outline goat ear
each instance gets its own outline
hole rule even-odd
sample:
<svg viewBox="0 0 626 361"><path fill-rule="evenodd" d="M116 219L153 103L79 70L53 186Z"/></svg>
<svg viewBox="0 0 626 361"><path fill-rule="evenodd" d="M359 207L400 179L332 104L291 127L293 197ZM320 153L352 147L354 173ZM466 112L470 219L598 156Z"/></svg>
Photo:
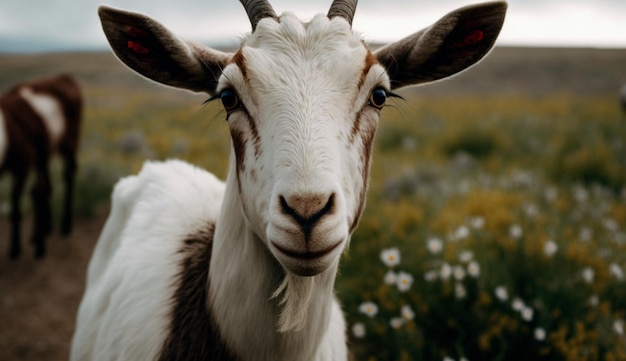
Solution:
<svg viewBox="0 0 626 361"><path fill-rule="evenodd" d="M385 66L391 79L392 89L441 79L462 71L482 59L492 48L503 24L507 7L506 2L492 2L465 7L452 12L442 18L432 26L394 43L381 48L374 53L380 63Z"/></svg>
<svg viewBox="0 0 626 361"><path fill-rule="evenodd" d="M233 55L208 48L198 44L180 39L159 23L142 14L125 11L105 6L100 6L98 12L104 32L114 52L121 61L134 70L148 78L167 85L200 92L214 93L223 68Z"/></svg>

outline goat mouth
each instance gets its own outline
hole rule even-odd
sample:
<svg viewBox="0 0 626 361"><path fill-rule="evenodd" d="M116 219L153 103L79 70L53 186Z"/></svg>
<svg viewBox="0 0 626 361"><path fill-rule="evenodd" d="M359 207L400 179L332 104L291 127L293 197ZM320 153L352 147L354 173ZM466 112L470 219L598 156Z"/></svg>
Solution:
<svg viewBox="0 0 626 361"><path fill-rule="evenodd" d="M312 261L317 260L331 253L340 246L342 242L340 241L324 249L317 251L309 251L301 252L290 250L280 246L272 241L272 245L280 252L290 258L299 260L304 261Z"/></svg>
<svg viewBox="0 0 626 361"><path fill-rule="evenodd" d="M305 277L314 276L326 270L332 263L334 259L333 254L335 254L337 249L339 249L343 242L340 241L324 249L313 251L294 251L280 246L273 242L272 245L276 253L274 254L285 269L297 275Z"/></svg>

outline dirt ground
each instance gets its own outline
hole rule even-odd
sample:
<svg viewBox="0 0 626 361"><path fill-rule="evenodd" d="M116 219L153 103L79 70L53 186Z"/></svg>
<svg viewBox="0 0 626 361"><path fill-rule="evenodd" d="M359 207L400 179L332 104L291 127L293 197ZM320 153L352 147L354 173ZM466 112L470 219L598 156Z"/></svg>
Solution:
<svg viewBox="0 0 626 361"><path fill-rule="evenodd" d="M87 265L98 236L105 220L104 216L93 219L77 219L72 234L64 239L56 234L47 239L48 253L46 258L40 261L33 260L33 250L27 238L22 240L23 254L20 260L10 262L7 257L8 245L8 220L4 216L0 220L0 361L45 361L67 360L69 356L69 347L73 332L77 308L83 292ZM27 237L31 232L29 222L25 222L23 234Z"/></svg>

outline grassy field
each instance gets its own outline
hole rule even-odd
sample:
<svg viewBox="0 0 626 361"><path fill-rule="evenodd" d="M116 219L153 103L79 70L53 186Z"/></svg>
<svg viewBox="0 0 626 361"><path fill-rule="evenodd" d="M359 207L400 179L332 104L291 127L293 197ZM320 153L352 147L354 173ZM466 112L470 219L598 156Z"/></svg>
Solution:
<svg viewBox="0 0 626 361"><path fill-rule="evenodd" d="M349 323L352 351L358 360L626 360L626 117L618 108L617 91L626 80L626 50L497 48L483 63L458 77L429 86L402 90L405 100L395 100L385 109L377 137L367 209L344 260L337 286ZM214 105L202 106L205 96L172 90L146 82L117 63L111 55L103 53L78 54L0 55L0 92L19 80L68 71L80 78L87 101L80 159L81 167L77 188L77 217L79 225L106 216L111 187L118 178L137 171L145 159L182 158L224 177L230 138L222 111ZM68 339L52 346L62 349L56 352L30 350L27 340L14 354L0 351L0 358L55 360L66 354ZM7 299L17 286L0 283L0 317L11 317L10 326L22 331L20 320L11 314ZM79 283L65 311L71 315L82 290L83 274L56 282ZM0 178L0 211L8 195L8 178ZM7 221L0 218L0 245L4 251ZM0 258L0 272L16 272L16 268ZM9 344L10 333L0 331L0 348ZM47 335L51 330L30 328L23 331ZM55 186L55 209L60 205L60 188ZM89 248L80 255L82 268L89 255ZM31 263L34 270L19 268L20 272L37 272L37 263ZM32 302L38 308L43 299Z"/></svg>

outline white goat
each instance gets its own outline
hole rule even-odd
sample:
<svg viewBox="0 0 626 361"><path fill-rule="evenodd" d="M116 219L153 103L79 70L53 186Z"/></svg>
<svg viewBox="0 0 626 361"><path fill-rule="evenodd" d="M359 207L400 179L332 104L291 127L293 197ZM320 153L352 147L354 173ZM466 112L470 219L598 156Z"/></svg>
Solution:
<svg viewBox="0 0 626 361"><path fill-rule="evenodd" d="M105 33L116 55L131 68L160 83L207 93L220 100L226 112L232 144L228 175L225 185L210 174L178 161L146 164L139 175L122 180L114 189L112 210L96 248L88 272L87 287L79 311L71 355L72 360L252 360L256 361L305 360L347 360L345 321L333 291L339 260L364 209L373 139L382 107L394 88L436 80L456 73L479 61L492 47L504 21L506 3L496 2L463 8L451 13L427 29L371 53L351 27L356 2L335 0L328 14L317 16L305 24L288 12L278 18L266 0L243 1L253 28L236 53L228 54L179 39L162 26L144 15L103 7L99 11Z"/></svg>

